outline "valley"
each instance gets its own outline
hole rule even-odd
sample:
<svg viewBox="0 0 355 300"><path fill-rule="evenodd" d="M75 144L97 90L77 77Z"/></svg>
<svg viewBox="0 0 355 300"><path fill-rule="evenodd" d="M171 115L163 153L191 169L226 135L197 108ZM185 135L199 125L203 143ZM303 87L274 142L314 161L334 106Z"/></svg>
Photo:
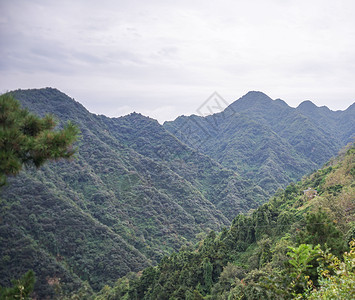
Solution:
<svg viewBox="0 0 355 300"><path fill-rule="evenodd" d="M8 179L8 185L1 190L0 251L2 255L0 266L0 285L9 285L12 278L18 278L31 268L36 275L35 293L40 297L54 297L58 294L57 285L49 283L57 280L62 294L74 293L88 285L91 293L107 293L102 290L105 285L114 286L119 277L121 283L133 280L138 298L157 299L166 295L177 298L196 292L204 296L221 292L214 290L224 267L233 262L243 266L243 275L255 268L264 268L264 259L254 257L261 247L279 247L282 234L303 222L310 203L306 203L302 191L310 186L318 190L323 204L317 206L333 208L340 201L346 201L347 212L339 212L338 223L342 232L349 231L353 220L353 169L345 170L345 160L351 167L353 163L353 150L341 158L335 169L326 173L320 168L353 140L355 129L355 115L354 104L344 111L333 111L306 101L293 109L281 100L273 100L261 92L250 92L231 104L222 112L208 116L183 116L161 125L155 120L137 113L115 118L92 114L78 102L56 89L15 90L12 95L35 115L53 114L59 120L59 128L70 119L81 131L76 157L68 161L50 162L39 169L27 168L17 176ZM211 283L204 282L203 268L214 270ZM167 291L170 282L179 282L182 290ZM185 269L175 265L181 259L181 264L188 263L192 268ZM140 279L128 276L147 269ZM339 168L343 182L333 178ZM256 263L244 263L253 256ZM175 274L176 269L178 277L170 278L167 274ZM148 275L146 286L141 282ZM120 286L121 297L126 295ZM198 143L198 139L204 139L204 144Z"/></svg>

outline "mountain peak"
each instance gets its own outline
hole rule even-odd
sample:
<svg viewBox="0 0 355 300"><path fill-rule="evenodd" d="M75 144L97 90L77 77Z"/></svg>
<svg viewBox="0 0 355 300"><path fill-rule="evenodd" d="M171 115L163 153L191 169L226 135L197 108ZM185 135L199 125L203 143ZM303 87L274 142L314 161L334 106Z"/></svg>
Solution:
<svg viewBox="0 0 355 300"><path fill-rule="evenodd" d="M288 104L283 100L279 98L278 98L274 100L275 103L282 107L288 107Z"/></svg>
<svg viewBox="0 0 355 300"><path fill-rule="evenodd" d="M313 110L318 108L314 103L309 100L306 100L299 104L300 105L296 108L301 110L303 111L306 111Z"/></svg>
<svg viewBox="0 0 355 300"><path fill-rule="evenodd" d="M25 90L19 89L11 92L16 99L21 99L21 105L33 111L42 116L48 113L52 113L61 119L76 121L79 115L83 116L85 115L87 119L93 117L85 107L74 99L59 90L55 88L49 87L44 88L36 89L29 89Z"/></svg>
<svg viewBox="0 0 355 300"><path fill-rule="evenodd" d="M260 91L249 91L249 92L242 97L242 98L255 99L255 98L262 99L272 99L264 93Z"/></svg>
<svg viewBox="0 0 355 300"><path fill-rule="evenodd" d="M273 100L268 96L262 92L258 91L249 91L249 92L234 102L230 105L231 108L236 110L237 111L244 111L254 107L260 108L260 109L269 105Z"/></svg>
<svg viewBox="0 0 355 300"><path fill-rule="evenodd" d="M150 117L134 111L134 112L131 113L124 116L122 116L115 119L122 119L134 121L132 120L138 120L144 122L151 122L159 124L159 122L157 120Z"/></svg>

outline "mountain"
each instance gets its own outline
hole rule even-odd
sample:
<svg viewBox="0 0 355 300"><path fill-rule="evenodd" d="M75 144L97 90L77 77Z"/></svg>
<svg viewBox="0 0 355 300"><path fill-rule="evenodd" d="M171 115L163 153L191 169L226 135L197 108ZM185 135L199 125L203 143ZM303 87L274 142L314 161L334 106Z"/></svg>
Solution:
<svg viewBox="0 0 355 300"><path fill-rule="evenodd" d="M57 292L65 294L82 289L98 291L106 284L113 285L117 278L137 272L163 261L166 256L180 249L189 249L204 236L219 231L225 232L235 216L247 214L251 209L261 212L254 220L278 216L259 207L278 188L314 169L331 157L350 139L354 132L354 107L342 112L333 112L304 103L294 110L281 100L273 100L261 92L250 92L218 114L206 117L192 116L179 118L162 126L156 120L134 113L117 119L90 113L79 103L56 89L19 90L12 92L25 108L41 116L50 113L56 115L60 127L70 119L80 128L82 137L78 143L77 157L71 161L52 162L37 170L26 169L18 176L9 179L7 187L0 191L0 285L9 285L12 278L18 278L29 269L33 269L37 277L35 292L39 298L54 298ZM260 238L258 232L246 230L239 235L249 237L232 245L238 253ZM319 124L321 118L330 120L326 127Z"/></svg>
<svg viewBox="0 0 355 300"><path fill-rule="evenodd" d="M173 121L163 123L164 127L186 144L213 158L224 166L237 172L243 177L253 181L253 185L260 186L270 196L279 188L284 186L288 183L299 179L305 174L320 167L344 146L351 141L355 133L355 112L351 106L345 111L334 112L325 107L319 108L309 101L305 101L296 109L290 107L283 101L279 99L275 100L260 92L250 92L227 107L224 111L204 117L193 115L188 117L182 116Z"/></svg>
<svg viewBox="0 0 355 300"><path fill-rule="evenodd" d="M7 285L11 278L17 278L28 269L33 269L37 275L36 291L39 296L53 296L55 289L51 282L60 281L63 289L69 291L80 287L86 279L95 290L130 272L136 272L151 264L155 264L165 255L177 250L183 245L195 242L200 235L213 230L219 230L230 223L235 215L258 206L258 200L265 196L260 189L252 186L235 172L227 169L211 159L182 143L168 132L156 121L138 114L133 114L120 118L108 118L90 113L80 104L54 88L31 90L18 90L13 93L23 106L41 116L47 113L54 114L61 125L69 119L78 125L82 136L78 145L79 150L76 159L69 162L60 161L48 164L38 170L29 169L10 179L7 187L1 191L1 252L4 258L1 264L0 284Z"/></svg>
<svg viewBox="0 0 355 300"><path fill-rule="evenodd" d="M343 144L351 141L354 137L355 119L354 120L355 108L355 103L353 104L344 111L332 111L328 108L324 106L318 107L309 101L304 101L295 109L308 118L314 123L318 126L327 130L327 134L331 134L332 138L338 139L339 143Z"/></svg>
<svg viewBox="0 0 355 300"><path fill-rule="evenodd" d="M165 258L155 267L148 268L139 274L122 277L111 289L107 288L95 295L95 299L254 299L292 299L296 297L300 299L349 299L355 296L354 286L355 274L354 269L355 255L355 143L321 169L300 181L275 194L270 201L249 214L236 216L230 227L217 234L212 232L202 241L191 247L186 248ZM337 257L346 256L344 262L334 258L335 253ZM350 252L348 242L354 241Z"/></svg>
<svg viewBox="0 0 355 300"><path fill-rule="evenodd" d="M245 212L254 207L262 200L265 195L261 189L252 185L250 181L244 179L236 173L220 165L209 157L194 150L182 143L174 136L167 131L154 119L148 118L136 113L120 118L109 118L100 116L107 125L109 131L120 141L140 154L166 166L172 171L198 189L207 200L214 204L217 209L221 211L226 218L230 221L234 218L236 212Z"/></svg>

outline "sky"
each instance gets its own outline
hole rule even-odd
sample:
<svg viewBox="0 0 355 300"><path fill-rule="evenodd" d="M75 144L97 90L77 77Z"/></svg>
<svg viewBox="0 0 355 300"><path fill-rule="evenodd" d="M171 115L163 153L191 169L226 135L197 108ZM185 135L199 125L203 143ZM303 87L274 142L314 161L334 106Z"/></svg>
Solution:
<svg viewBox="0 0 355 300"><path fill-rule="evenodd" d="M0 93L16 89L51 87L57 88L82 104L91 112L111 116L121 116L135 111L162 121L174 119L178 116L194 114L210 95L217 92L227 103L231 103L251 90L262 91L273 99L281 98L294 108L304 100L310 100L318 106L327 106L333 110L343 110L355 102L355 0L302 0L192 1L149 0L143 1L93 0L0 0Z"/></svg>

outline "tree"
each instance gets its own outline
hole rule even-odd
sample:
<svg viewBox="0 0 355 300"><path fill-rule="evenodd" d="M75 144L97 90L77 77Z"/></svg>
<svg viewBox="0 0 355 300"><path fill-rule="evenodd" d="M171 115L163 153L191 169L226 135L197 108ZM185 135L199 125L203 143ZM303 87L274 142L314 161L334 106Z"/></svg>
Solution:
<svg viewBox="0 0 355 300"><path fill-rule="evenodd" d="M267 295L261 299L304 299L311 291L314 285L309 275L310 270L313 268L312 261L319 256L320 247L319 245L315 246L307 244L302 244L297 247L287 246L292 251L286 252L289 258L286 268L277 269L279 268L270 269L264 268L266 272L259 280L255 281L258 288L255 290L260 290L266 292ZM249 299L257 299L255 297Z"/></svg>
<svg viewBox="0 0 355 300"><path fill-rule="evenodd" d="M355 291L354 287L355 279L355 240L350 242L350 251L344 253L342 261L328 251L324 251L320 250L319 253L321 255L320 262L320 268L318 269L320 281L319 279L320 286L318 290L313 290L308 299L342 299L346 300L355 298Z"/></svg>
<svg viewBox="0 0 355 300"><path fill-rule="evenodd" d="M211 289L213 284L212 275L213 270L213 266L208 258L204 258L203 263L203 269L204 285L206 292L209 293Z"/></svg>
<svg viewBox="0 0 355 300"><path fill-rule="evenodd" d="M12 282L13 286L8 288L0 286L0 299L31 299L30 294L32 293L35 281L35 276L33 271L31 270L30 270L19 279L17 280L12 280Z"/></svg>
<svg viewBox="0 0 355 300"><path fill-rule="evenodd" d="M68 159L73 156L76 150L72 145L77 140L79 133L79 129L69 121L62 130L55 130L56 125L53 116L47 115L42 118L30 113L27 109L21 108L20 103L9 93L0 95L0 186L5 185L8 176L17 175L24 165L32 165L39 167L48 160L54 160L62 158Z"/></svg>
<svg viewBox="0 0 355 300"><path fill-rule="evenodd" d="M331 248L333 253L339 256L339 255L345 251L345 245L343 235L336 227L333 221L331 220L326 212L320 209L315 213L310 213L306 215L306 225L304 230L300 231L297 237L297 241L301 244L310 244L315 245L320 244L324 248Z"/></svg>

